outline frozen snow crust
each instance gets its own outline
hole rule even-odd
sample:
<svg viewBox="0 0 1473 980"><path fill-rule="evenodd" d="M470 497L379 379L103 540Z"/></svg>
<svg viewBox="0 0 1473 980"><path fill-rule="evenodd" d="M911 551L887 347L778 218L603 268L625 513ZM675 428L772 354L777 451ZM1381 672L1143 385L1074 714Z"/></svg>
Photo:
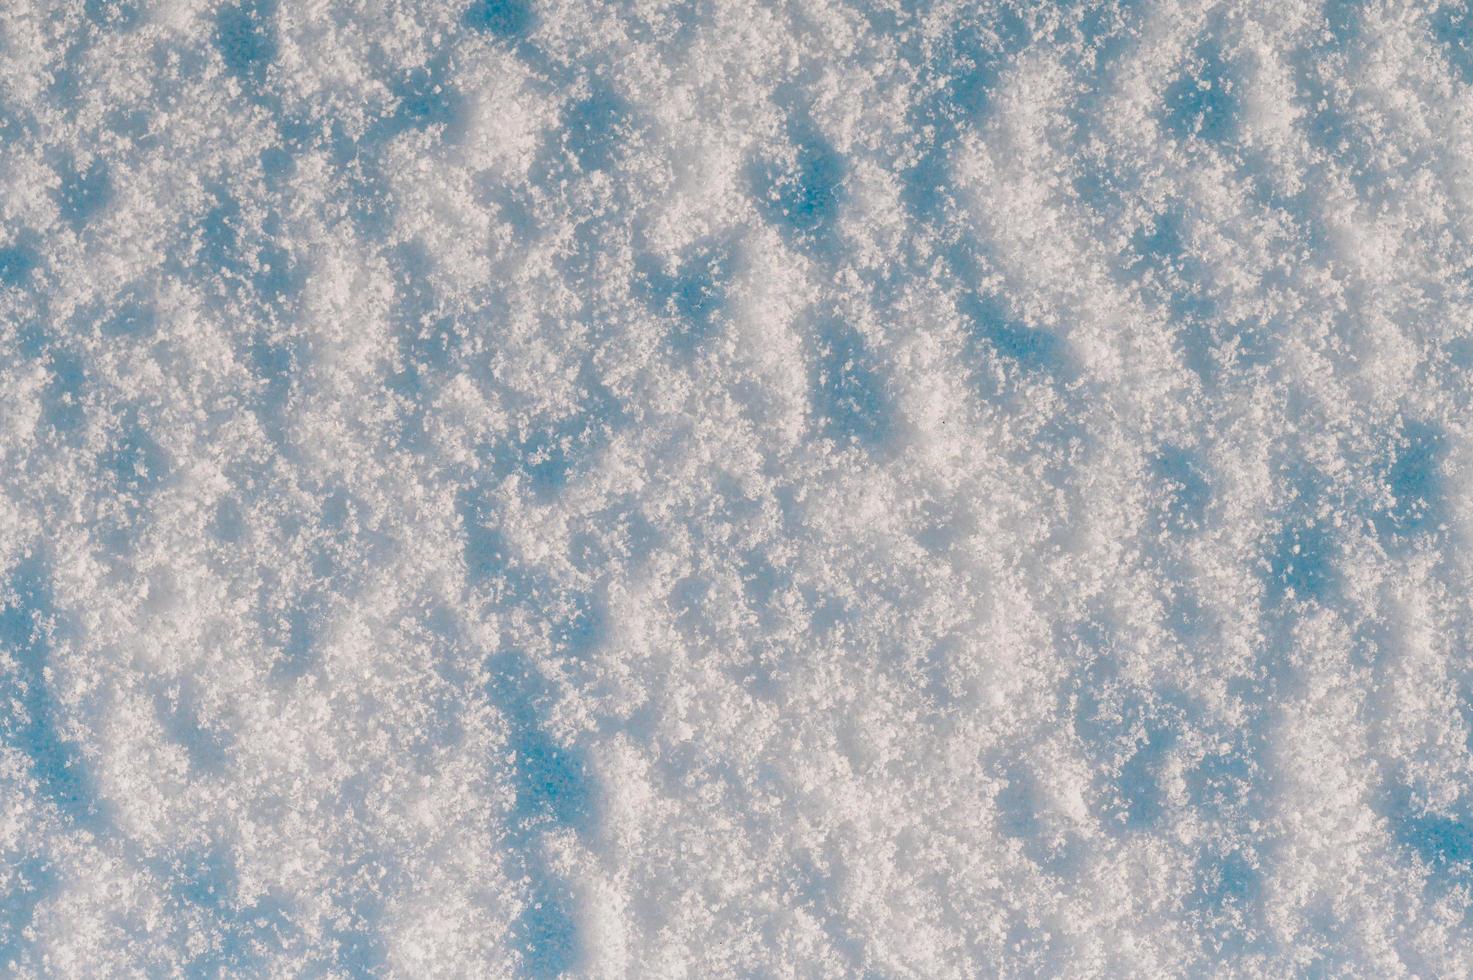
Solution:
<svg viewBox="0 0 1473 980"><path fill-rule="evenodd" d="M1464 2L975 2L666 0L9 0L0 9L0 971L22 976L805 977L1473 975L1473 623L1473 330L1473 21Z"/></svg>

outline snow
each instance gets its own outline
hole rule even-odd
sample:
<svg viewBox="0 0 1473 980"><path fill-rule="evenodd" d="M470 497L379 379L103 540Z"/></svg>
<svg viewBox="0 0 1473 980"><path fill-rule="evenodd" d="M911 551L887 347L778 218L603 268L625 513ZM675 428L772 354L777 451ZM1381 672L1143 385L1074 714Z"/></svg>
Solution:
<svg viewBox="0 0 1473 980"><path fill-rule="evenodd" d="M801 977L1473 975L1473 428L1473 15L1464 1L698 0L12 0L0 15L0 964L14 976Z"/></svg>

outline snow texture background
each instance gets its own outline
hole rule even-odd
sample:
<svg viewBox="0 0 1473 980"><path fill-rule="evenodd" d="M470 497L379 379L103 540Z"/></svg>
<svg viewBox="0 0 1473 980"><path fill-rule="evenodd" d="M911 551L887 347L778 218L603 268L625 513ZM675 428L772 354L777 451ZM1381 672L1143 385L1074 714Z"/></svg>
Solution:
<svg viewBox="0 0 1473 980"><path fill-rule="evenodd" d="M1466 0L608 0L6 0L0 16L0 963L17 976L533 977L1466 976L1473 974L1473 428L1473 18Z"/></svg>

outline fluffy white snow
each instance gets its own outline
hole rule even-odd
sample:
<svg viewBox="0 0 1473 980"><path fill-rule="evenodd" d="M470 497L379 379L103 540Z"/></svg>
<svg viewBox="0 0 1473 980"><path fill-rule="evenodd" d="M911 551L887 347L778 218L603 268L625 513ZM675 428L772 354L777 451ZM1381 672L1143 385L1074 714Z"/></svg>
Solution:
<svg viewBox="0 0 1473 980"><path fill-rule="evenodd" d="M539 977L1466 976L1473 974L1473 419L1473 17L1465 0L1155 0L7 0L0 11L0 970L19 976Z"/></svg>

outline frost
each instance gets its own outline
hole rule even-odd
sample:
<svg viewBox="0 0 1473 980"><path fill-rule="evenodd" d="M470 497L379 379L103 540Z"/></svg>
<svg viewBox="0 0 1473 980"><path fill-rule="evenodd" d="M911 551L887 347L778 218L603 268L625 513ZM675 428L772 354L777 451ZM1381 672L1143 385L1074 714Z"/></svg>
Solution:
<svg viewBox="0 0 1473 980"><path fill-rule="evenodd" d="M21 976L1473 976L1473 442L1473 18L1467 3L911 0L487 0L281 3L277 0L14 0L0 5L0 973Z"/></svg>

